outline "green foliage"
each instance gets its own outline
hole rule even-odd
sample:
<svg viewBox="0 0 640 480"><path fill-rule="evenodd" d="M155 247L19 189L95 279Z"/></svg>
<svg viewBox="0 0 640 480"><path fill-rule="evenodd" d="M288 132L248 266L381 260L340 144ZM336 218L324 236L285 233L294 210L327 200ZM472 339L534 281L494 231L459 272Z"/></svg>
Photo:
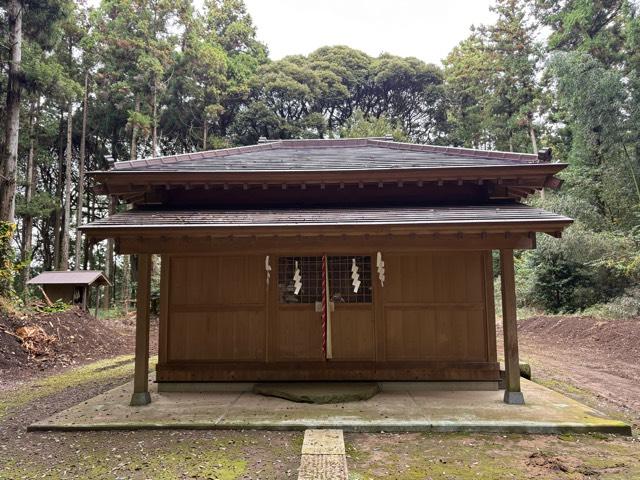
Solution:
<svg viewBox="0 0 640 480"><path fill-rule="evenodd" d="M415 141L438 141L444 135L446 120L446 106L441 69L414 58L403 58L387 54L375 58L344 46L322 48L306 56L292 56L261 65L252 81L249 100L239 112L229 130L238 144L255 143L260 136L272 138L320 138L338 134L355 112L359 111L365 119L375 122L384 116L391 127Z"/></svg>
<svg viewBox="0 0 640 480"><path fill-rule="evenodd" d="M538 64L542 54L541 46L535 41L535 27L527 16L527 2L523 0L497 0L493 9L499 15L495 24L481 27L455 47L444 61L447 96L449 104L450 139L454 144L469 147L517 151L531 151L539 128L535 123L541 100L541 92L536 77Z"/></svg>
<svg viewBox="0 0 640 480"><path fill-rule="evenodd" d="M9 297L13 292L11 283L16 270L13 258L14 253L11 244L11 240L15 230L16 225L14 223L0 222L0 296Z"/></svg>
<svg viewBox="0 0 640 480"><path fill-rule="evenodd" d="M537 250L526 252L518 266L519 279L525 286L521 300L525 303L553 313L578 311L597 304L607 303L640 281L640 253L637 239L630 235L606 231L595 232L578 222L564 232L563 239L556 239L545 236L540 237Z"/></svg>
<svg viewBox="0 0 640 480"><path fill-rule="evenodd" d="M535 27L527 16L528 0L497 0L493 9L499 16L494 25L481 29L488 49L493 60L492 64L493 70L490 77L492 95L488 96L488 114L486 120L494 133L495 145L499 150L533 151L531 135L536 135L534 121L540 96L536 79L537 67L542 52L540 46L535 40Z"/></svg>
<svg viewBox="0 0 640 480"><path fill-rule="evenodd" d="M384 116L377 118L365 118L363 111L358 110L346 121L344 126L340 131L340 137L345 138L385 137L387 135L391 135L394 141L408 141L406 134L400 129L396 127L394 128L390 121Z"/></svg>
<svg viewBox="0 0 640 480"><path fill-rule="evenodd" d="M548 48L553 51L558 50L587 52L606 64L614 63L620 60L621 49L623 41L621 25L625 16L619 15L628 4L627 0L536 0L535 4L537 16L544 25L551 28L551 33L548 40Z"/></svg>
<svg viewBox="0 0 640 480"><path fill-rule="evenodd" d="M51 305L39 305L35 307L35 310L40 313L57 313L64 312L72 308L72 304L67 303L60 299L58 299Z"/></svg>
<svg viewBox="0 0 640 480"><path fill-rule="evenodd" d="M16 228L16 224L8 222L0 222L0 296L12 300L15 296L15 292L13 283L19 271L23 269L25 265L15 259L15 253L11 244Z"/></svg>
<svg viewBox="0 0 640 480"><path fill-rule="evenodd" d="M151 118L143 113L130 110L128 113L128 118L127 125L131 130L134 126L140 129L145 133L149 132L151 125Z"/></svg>
<svg viewBox="0 0 640 480"><path fill-rule="evenodd" d="M157 149L165 155L256 143L259 137L290 138L380 137L391 133L395 140L502 150L532 151L535 145L552 146L555 160L569 163L562 191L531 202L577 219L562 241L540 236L538 251L520 253L516 260L520 305L564 312L585 309L613 312L634 312L639 285L637 236L640 226L640 22L637 3L626 0L494 0L495 21L475 29L448 54L442 67L386 53L375 57L347 46L324 46L306 56L298 55L270 61L243 0L206 0L196 6L189 0L101 0L91 7L66 0L44 0L24 4L23 96L16 210L20 219L33 218L34 245L21 245L20 257L46 269L54 268L65 166L66 114L72 101L72 184L77 180L84 73L88 75L89 105L85 163L88 170L106 168L105 155L121 160L136 156L152 156L152 132L158 139ZM19 270L15 246L4 238L0 252L5 289ZM86 190L85 216L105 216L107 201ZM25 202L26 160L32 143L35 168L33 197ZM105 246L91 246L91 268L104 267ZM0 8L0 34L6 35L6 9ZM7 49L0 49L0 63L7 65ZM6 82L0 82L0 98L6 98Z"/></svg>
<svg viewBox="0 0 640 480"><path fill-rule="evenodd" d="M556 54L550 62L550 73L556 78L559 107L567 111L566 117L572 131L569 159L573 167L567 172L567 192L577 199L581 199L597 211L611 227L619 226L628 228L636 223L635 210L640 201L640 192L637 186L638 169L636 160L629 161L625 133L627 127L625 117L620 113L626 109L625 82L620 72L609 69L587 53L573 52Z"/></svg>
<svg viewBox="0 0 640 480"><path fill-rule="evenodd" d="M22 216L29 215L32 217L45 217L51 214L56 208L56 201L49 192L35 192L30 202L26 203L23 197L18 197L16 208L16 213Z"/></svg>
<svg viewBox="0 0 640 480"><path fill-rule="evenodd" d="M448 108L449 136L452 144L472 148L487 148L491 143L491 135L486 124L487 108L487 100L490 94L490 80L493 67L493 59L482 40L477 34L473 34L458 44L443 61Z"/></svg>

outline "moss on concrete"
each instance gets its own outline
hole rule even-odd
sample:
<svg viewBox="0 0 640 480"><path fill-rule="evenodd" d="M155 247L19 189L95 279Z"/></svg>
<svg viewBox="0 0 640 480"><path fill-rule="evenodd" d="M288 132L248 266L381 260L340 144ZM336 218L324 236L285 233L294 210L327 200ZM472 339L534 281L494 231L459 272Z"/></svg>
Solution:
<svg viewBox="0 0 640 480"><path fill-rule="evenodd" d="M583 395L590 393L571 384L554 379L542 379L535 377L534 380L538 383L546 387L551 389L565 394Z"/></svg>
<svg viewBox="0 0 640 480"><path fill-rule="evenodd" d="M38 399L57 394L65 389L95 382L105 382L120 378L125 378L133 375L134 365L134 357L130 355L125 355L92 363L81 367L70 369L64 372L30 382L14 390L0 392L0 420L9 410L23 406ZM149 362L153 366L157 361L157 357L152 357Z"/></svg>

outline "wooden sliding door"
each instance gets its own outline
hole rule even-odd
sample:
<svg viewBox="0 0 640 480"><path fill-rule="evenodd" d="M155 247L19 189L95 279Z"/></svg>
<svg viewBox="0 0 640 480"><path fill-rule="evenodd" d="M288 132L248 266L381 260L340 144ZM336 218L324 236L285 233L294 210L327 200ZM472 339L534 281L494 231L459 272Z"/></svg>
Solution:
<svg viewBox="0 0 640 480"><path fill-rule="evenodd" d="M372 301L371 256L327 256L330 327L327 340L328 358L323 347L323 322L322 315L323 281L322 256L283 257L278 258L278 281L274 298L276 304L270 330L271 340L270 361L308 361L375 360L374 310ZM358 268L359 284L358 292L354 292L352 269L354 260ZM300 287L298 292L295 279L296 271L299 276Z"/></svg>

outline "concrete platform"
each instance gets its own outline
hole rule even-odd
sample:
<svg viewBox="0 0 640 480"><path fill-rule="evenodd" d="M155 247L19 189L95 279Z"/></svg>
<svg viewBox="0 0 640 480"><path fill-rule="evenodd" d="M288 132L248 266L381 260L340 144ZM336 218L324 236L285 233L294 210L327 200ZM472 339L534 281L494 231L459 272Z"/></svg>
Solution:
<svg viewBox="0 0 640 480"><path fill-rule="evenodd" d="M504 404L502 391L437 391L415 388L383 390L371 399L362 401L321 405L295 403L284 399L259 395L244 391L223 391L196 393L159 392L150 377L151 405L133 408L128 405L133 387L130 383L114 389L30 426L28 430L117 430L152 429L233 429L304 430L310 428L332 428L355 432L453 431L539 433L569 433L602 432L631 435L630 425L609 418L599 412L554 391L523 379L522 386L526 404L522 406Z"/></svg>

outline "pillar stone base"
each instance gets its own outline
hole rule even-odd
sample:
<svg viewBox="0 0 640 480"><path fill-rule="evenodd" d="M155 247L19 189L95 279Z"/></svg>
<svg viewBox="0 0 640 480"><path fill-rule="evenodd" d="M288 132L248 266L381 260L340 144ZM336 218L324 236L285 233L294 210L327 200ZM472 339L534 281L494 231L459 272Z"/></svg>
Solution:
<svg viewBox="0 0 640 480"><path fill-rule="evenodd" d="M132 394L130 406L143 406L151 403L151 397L149 392L136 392Z"/></svg>
<svg viewBox="0 0 640 480"><path fill-rule="evenodd" d="M521 391L511 391L505 390L504 397L504 403L514 405L525 405L524 397Z"/></svg>

